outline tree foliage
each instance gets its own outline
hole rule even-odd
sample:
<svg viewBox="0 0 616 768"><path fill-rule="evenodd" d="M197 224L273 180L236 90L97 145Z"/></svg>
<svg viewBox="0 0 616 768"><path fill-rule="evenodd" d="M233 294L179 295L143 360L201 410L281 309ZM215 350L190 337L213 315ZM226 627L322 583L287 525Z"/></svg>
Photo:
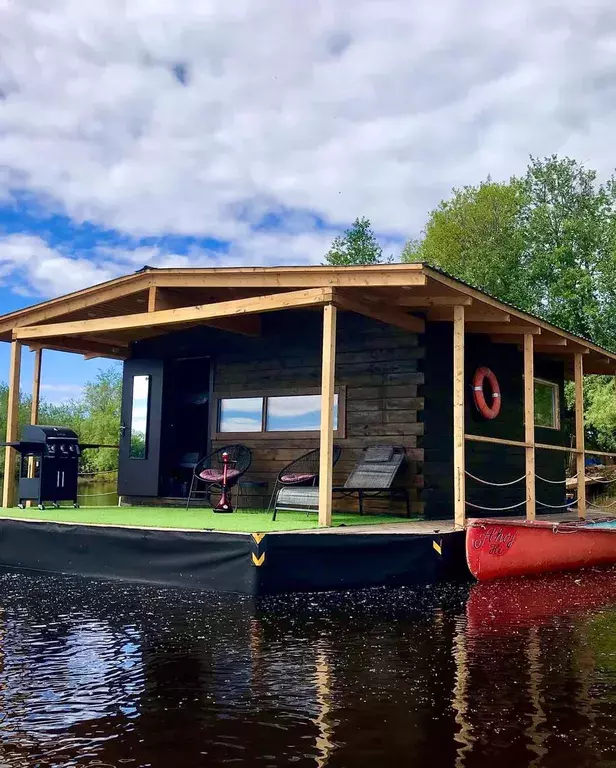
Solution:
<svg viewBox="0 0 616 768"><path fill-rule="evenodd" d="M554 156L541 160L532 158L525 175L505 183L485 182L476 187L454 190L451 199L443 201L429 216L423 238L406 244L403 255L405 261L426 261L506 301L534 313L567 330L589 338L604 346L616 347L616 325L611 322L616 304L616 184L613 176L604 185L597 182L596 173L574 160Z"/></svg>
<svg viewBox="0 0 616 768"><path fill-rule="evenodd" d="M351 227L345 231L344 235L335 237L326 256L326 263L333 266L366 265L378 264L384 261L382 249L372 230L369 219L362 217L356 219Z"/></svg>
<svg viewBox="0 0 616 768"><path fill-rule="evenodd" d="M528 289L520 275L524 257L524 239L518 225L523 192L520 182L501 184L488 180L476 187L467 187L454 191L451 199L444 201L430 214L423 239L408 242L403 250L402 261L422 261L439 267L451 274L521 308L529 308Z"/></svg>
<svg viewBox="0 0 616 768"><path fill-rule="evenodd" d="M607 348L616 349L616 224L616 181L613 175L604 183L598 183L596 172L571 159L552 156L542 160L531 158L525 175L501 184L488 180L478 186L457 190L431 212L421 240L408 242L403 253L403 260L428 262L496 296L574 333L586 337ZM597 448L615 449L616 405L613 380L602 377L587 377L585 403L588 440Z"/></svg>

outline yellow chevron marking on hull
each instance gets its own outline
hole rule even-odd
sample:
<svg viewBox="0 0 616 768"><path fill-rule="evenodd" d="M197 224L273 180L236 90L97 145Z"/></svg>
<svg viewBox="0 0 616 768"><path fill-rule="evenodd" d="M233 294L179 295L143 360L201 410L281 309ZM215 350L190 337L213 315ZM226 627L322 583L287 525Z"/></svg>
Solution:
<svg viewBox="0 0 616 768"><path fill-rule="evenodd" d="M258 559L254 552L251 555L253 564L257 567L258 567L262 566L265 560L265 553L264 551Z"/></svg>

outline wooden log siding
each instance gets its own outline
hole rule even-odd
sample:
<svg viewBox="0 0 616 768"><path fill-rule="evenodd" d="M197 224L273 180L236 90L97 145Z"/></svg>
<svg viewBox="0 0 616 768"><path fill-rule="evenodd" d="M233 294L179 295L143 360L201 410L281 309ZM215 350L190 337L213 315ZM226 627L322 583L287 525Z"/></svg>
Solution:
<svg viewBox="0 0 616 768"><path fill-rule="evenodd" d="M412 510L416 515L423 510L418 494L424 480L421 474L423 450L419 445L423 431L421 416L424 402L417 392L424 378L419 369L425 351L419 344L420 336L353 314L340 312L338 322L338 348L336 362L336 385L346 386L346 438L336 438L335 442L344 449L334 472L334 485L342 485L366 445L379 442L402 444L407 450L406 468L402 477L410 492ZM288 314L275 330L271 328L251 348L218 354L215 365L214 384L215 393L240 392L247 390L275 394L277 390L319 387L321 372L319 315L294 313L294 319ZM308 450L318 447L319 437L316 431L313 438L273 434L267 439L252 439L249 433L240 440L253 450L253 462L248 479L267 481L269 492L273 480L284 465ZM366 502L366 512L390 511L389 499L373 499ZM355 509L357 500L336 499L334 509ZM246 503L256 507L266 502L264 496L247 497ZM404 506L395 501L390 509L397 514L404 513ZM212 446L220 447L229 440L215 439Z"/></svg>

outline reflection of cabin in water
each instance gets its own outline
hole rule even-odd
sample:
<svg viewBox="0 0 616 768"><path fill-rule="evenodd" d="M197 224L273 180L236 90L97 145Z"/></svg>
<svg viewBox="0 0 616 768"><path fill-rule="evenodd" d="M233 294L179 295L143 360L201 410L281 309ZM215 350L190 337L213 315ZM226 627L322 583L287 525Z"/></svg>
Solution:
<svg viewBox="0 0 616 768"><path fill-rule="evenodd" d="M574 449L578 468L585 466L582 421L582 373L614 374L616 355L503 303L424 264L399 264L368 267L324 267L161 269L151 268L0 317L0 339L11 343L8 439L15 439L21 345L36 350L35 409L42 348L124 360L119 490L126 502L148 504L186 497L194 463L205 451L231 443L246 444L254 456L245 487L247 507L263 508L280 467L311 448L320 447L319 519L322 525L330 524L333 486L342 484L363 449L370 444L397 444L407 451L403 482L411 494L413 514L463 523L467 512L477 515L494 508L527 516L563 505L567 438L564 423L564 381L576 380L578 432ZM474 406L478 388L473 375L484 366L492 371L500 388L500 413L487 419ZM3 507L11 505L14 452L8 448ZM332 471L332 443L342 448L342 457ZM488 386L481 392L490 407L497 402ZM385 509L388 502L373 500L370 511ZM518 485L498 485L526 475Z"/></svg>

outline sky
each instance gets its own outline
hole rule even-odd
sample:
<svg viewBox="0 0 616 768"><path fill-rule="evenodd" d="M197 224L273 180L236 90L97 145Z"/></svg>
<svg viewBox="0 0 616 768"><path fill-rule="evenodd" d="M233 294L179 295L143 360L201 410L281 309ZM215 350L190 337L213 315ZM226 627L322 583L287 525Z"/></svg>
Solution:
<svg viewBox="0 0 616 768"><path fill-rule="evenodd" d="M151 265L158 266L320 264L332 239L358 216L368 216L386 252L397 256L407 238L419 236L428 213L454 187L523 172L530 155L568 154L607 176L614 168L613 134L616 105L616 6L612 0L516 0L512 4L480 0L224 0L0 0L0 313L15 309ZM56 401L72 396L108 362L48 352L43 363L43 396ZM0 382L8 376L8 345L0 343ZM24 352L23 390L30 390L31 353Z"/></svg>

